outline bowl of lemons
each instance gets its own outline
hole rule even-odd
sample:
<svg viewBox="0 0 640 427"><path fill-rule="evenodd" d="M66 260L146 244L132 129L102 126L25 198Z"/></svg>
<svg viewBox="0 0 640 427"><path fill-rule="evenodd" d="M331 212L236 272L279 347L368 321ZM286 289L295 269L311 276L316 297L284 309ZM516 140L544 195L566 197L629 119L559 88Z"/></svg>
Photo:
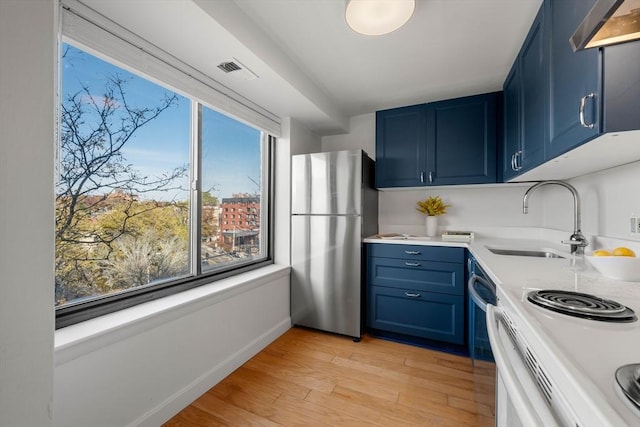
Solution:
<svg viewBox="0 0 640 427"><path fill-rule="evenodd" d="M588 262L604 276L615 280L634 281L640 281L640 258L637 257L634 251L626 247L618 247L611 250L607 249L599 249L595 250L589 255L584 255Z"/></svg>

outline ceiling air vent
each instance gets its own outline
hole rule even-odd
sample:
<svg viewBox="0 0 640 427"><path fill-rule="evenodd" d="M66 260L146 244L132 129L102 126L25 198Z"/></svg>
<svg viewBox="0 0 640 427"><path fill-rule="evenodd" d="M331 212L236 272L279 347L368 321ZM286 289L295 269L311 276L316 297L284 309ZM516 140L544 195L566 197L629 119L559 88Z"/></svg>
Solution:
<svg viewBox="0 0 640 427"><path fill-rule="evenodd" d="M256 79L259 77L250 70L239 61L235 58L232 59L234 60L221 62L217 67L225 73L234 78L240 80L244 80L244 81Z"/></svg>
<svg viewBox="0 0 640 427"><path fill-rule="evenodd" d="M234 62L223 62L218 65L218 68L225 72L225 73L229 73L235 71L242 70L242 69L239 65Z"/></svg>

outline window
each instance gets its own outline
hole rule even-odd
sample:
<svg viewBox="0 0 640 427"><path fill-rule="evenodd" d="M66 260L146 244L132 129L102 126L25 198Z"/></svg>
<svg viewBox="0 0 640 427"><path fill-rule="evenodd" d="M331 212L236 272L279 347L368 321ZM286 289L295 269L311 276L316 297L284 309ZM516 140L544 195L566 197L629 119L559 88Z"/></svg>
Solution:
<svg viewBox="0 0 640 427"><path fill-rule="evenodd" d="M56 205L55 210L56 230L55 301L58 327L63 326L176 292L270 262L269 230L270 184L270 162L273 138L260 130L225 115L182 94L162 86L66 42L63 46L61 66L60 127L57 155ZM248 206L256 211L253 225L228 225L220 213Z"/></svg>

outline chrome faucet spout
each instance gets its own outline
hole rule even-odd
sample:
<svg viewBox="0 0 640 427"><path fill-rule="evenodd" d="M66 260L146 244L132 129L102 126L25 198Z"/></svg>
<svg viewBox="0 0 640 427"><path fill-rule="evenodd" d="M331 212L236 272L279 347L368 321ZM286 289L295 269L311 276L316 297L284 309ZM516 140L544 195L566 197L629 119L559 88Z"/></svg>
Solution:
<svg viewBox="0 0 640 427"><path fill-rule="evenodd" d="M523 214L528 214L528 200L531 194L540 187L547 185L559 185L569 190L573 196L574 208L574 230L568 241L562 241L562 243L571 245L571 253L580 254L584 254L584 249L588 244L588 240L582 235L581 228L581 211L579 194L573 186L563 181L555 180L548 180L539 182L531 186L525 193L523 197Z"/></svg>

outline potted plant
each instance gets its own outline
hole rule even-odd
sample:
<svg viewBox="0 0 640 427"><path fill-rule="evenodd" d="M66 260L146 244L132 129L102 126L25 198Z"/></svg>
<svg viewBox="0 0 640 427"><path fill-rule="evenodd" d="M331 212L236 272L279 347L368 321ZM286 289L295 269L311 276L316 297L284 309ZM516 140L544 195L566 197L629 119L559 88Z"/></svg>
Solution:
<svg viewBox="0 0 640 427"><path fill-rule="evenodd" d="M416 210L427 216L426 219L426 235L430 237L436 236L438 231L438 216L445 214L447 210L452 205L448 205L443 202L440 196L431 196L424 200L418 201Z"/></svg>

